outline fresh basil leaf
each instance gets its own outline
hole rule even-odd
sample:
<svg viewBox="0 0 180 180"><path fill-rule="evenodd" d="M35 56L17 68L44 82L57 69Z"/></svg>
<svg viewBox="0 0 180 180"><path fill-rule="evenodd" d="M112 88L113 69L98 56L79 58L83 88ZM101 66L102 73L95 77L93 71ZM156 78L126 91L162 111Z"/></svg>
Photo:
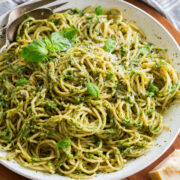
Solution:
<svg viewBox="0 0 180 180"><path fill-rule="evenodd" d="M106 40L104 48L104 50L110 53L114 51L116 47L116 41L112 40L113 39L110 39Z"/></svg>
<svg viewBox="0 0 180 180"><path fill-rule="evenodd" d="M57 142L57 145L58 149L64 149L66 152L67 150L71 145L71 140L67 138L64 138L62 139L61 140Z"/></svg>
<svg viewBox="0 0 180 180"><path fill-rule="evenodd" d="M45 45L48 50L52 48L52 43L49 38L46 37L44 40Z"/></svg>
<svg viewBox="0 0 180 180"><path fill-rule="evenodd" d="M148 91L153 92L159 92L159 88L156 86L151 84L148 88Z"/></svg>
<svg viewBox="0 0 180 180"><path fill-rule="evenodd" d="M103 13L104 7L103 6L99 6L95 9L96 15L102 15Z"/></svg>
<svg viewBox="0 0 180 180"><path fill-rule="evenodd" d="M64 37L62 32L55 32L50 35L50 39L52 43L52 48L50 49L49 50L53 52L57 52L66 51L71 45L70 41L66 38Z"/></svg>
<svg viewBox="0 0 180 180"><path fill-rule="evenodd" d="M64 31L63 33L65 38L67 38L70 42L74 43L77 33L77 29L75 28L71 29L69 29Z"/></svg>
<svg viewBox="0 0 180 180"><path fill-rule="evenodd" d="M88 83L86 84L87 90L91 96L95 97L93 98L98 98L100 94L99 88L94 84L92 83Z"/></svg>
<svg viewBox="0 0 180 180"><path fill-rule="evenodd" d="M52 43L52 48L49 50L53 52L58 52L65 51L69 48L71 47L75 40L77 31L74 27L74 29L71 29L59 32L55 32L51 34L50 39Z"/></svg>
<svg viewBox="0 0 180 180"><path fill-rule="evenodd" d="M16 82L16 86L22 86L26 84L27 84L28 80L26 78L22 78Z"/></svg>
<svg viewBox="0 0 180 180"><path fill-rule="evenodd" d="M21 56L22 57L28 61L33 62L38 62L44 60L48 53L48 50L46 49L46 45L43 41L43 40L38 39L34 39L32 43L26 46L22 49Z"/></svg>

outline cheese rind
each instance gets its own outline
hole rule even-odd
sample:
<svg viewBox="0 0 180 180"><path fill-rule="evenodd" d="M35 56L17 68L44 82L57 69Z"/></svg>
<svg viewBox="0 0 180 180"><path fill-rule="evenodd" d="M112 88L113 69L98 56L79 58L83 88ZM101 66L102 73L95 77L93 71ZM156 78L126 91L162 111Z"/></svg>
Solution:
<svg viewBox="0 0 180 180"><path fill-rule="evenodd" d="M173 153L164 160L157 166L151 171L150 170L149 174L152 180L180 180L180 150L175 150Z"/></svg>

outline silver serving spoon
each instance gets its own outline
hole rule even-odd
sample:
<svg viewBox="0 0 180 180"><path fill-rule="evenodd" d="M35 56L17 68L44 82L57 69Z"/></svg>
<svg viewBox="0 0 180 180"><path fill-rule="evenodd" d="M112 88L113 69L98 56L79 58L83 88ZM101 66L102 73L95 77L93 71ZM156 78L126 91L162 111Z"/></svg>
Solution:
<svg viewBox="0 0 180 180"><path fill-rule="evenodd" d="M14 41L16 36L16 34L18 27L22 21L23 22L27 17L27 15L28 15L35 18L36 19L45 19L49 17L49 16L53 14L53 10L54 10L59 7L64 5L68 3L66 2L64 3L63 3L46 8L36 9L28 12L22 15L7 26L7 28L5 32L5 43L1 49L0 48L0 53L2 53L6 48L9 44L9 43ZM63 12L69 10L67 9L63 10L58 12Z"/></svg>
<svg viewBox="0 0 180 180"><path fill-rule="evenodd" d="M38 8L51 3L56 1L58 0L38 0L40 1L33 2L28 4L22 5L13 9L8 13L8 17L5 27L0 28L0 31L5 31L7 29L7 25L8 25L12 22L18 18L26 12L30 11L34 9Z"/></svg>

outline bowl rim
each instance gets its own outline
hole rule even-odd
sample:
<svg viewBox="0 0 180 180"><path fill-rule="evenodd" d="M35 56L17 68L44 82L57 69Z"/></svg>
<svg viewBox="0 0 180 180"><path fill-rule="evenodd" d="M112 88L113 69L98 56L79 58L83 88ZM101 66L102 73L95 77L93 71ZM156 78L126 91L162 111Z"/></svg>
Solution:
<svg viewBox="0 0 180 180"><path fill-rule="evenodd" d="M179 130L176 131L173 137L164 148L161 152L161 153L157 155L157 156L150 160L142 167L138 167L133 171L121 177L121 178L125 178L133 175L143 170L149 166L158 159L168 150L175 140L179 134L180 132L180 127ZM156 24L160 26L160 28L164 30L165 32L170 38L176 46L179 52L180 52L180 46L170 32L156 19L151 15L142 9L131 3L123 0L115 0L118 1L139 11L144 14L149 18L155 22ZM35 172L35 171L28 168L20 166L16 161L16 163L21 167L15 167L9 164L7 160L4 160L0 159L0 164L1 164L5 167L21 176L31 179L35 179L34 177L34 176L27 172L23 172L23 171L19 169L24 168ZM0 16L0 24L3 20L11 10L9 10L9 11L1 15ZM19 7L25 4L28 4L32 2L37 0L33 0L25 3L21 4L15 7ZM111 176L112 174L112 173L108 173L104 175ZM118 175L113 175L112 179L113 178ZM46 175L47 175L47 173L41 172L42 173ZM67 180L72 178L65 177L67 178ZM38 176L36 179L39 179ZM59 178L61 177L59 174ZM151 151L153 149L152 147ZM109 0L105 0L107 1ZM5 21L7 21L6 19ZM56 175L58 175L57 173Z"/></svg>

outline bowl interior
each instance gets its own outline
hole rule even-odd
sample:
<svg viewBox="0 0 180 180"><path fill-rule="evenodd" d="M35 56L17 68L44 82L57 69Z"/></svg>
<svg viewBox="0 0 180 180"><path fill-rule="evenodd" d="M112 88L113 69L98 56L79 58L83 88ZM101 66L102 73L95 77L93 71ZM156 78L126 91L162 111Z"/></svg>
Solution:
<svg viewBox="0 0 180 180"><path fill-rule="evenodd" d="M119 0L71 0L68 4L60 8L58 10L69 8L77 8L82 9L90 5L96 6L103 5L106 9L113 8L119 8L122 12L124 17L127 21L132 23L136 25L142 29L146 36L148 41L160 47L162 47L168 50L169 57L173 59L173 65L179 73L180 71L180 61L179 63L180 55L180 50L178 45L176 42L163 26L161 25L154 19L143 11L132 5L126 2ZM144 155L138 158L127 163L124 168L120 171L112 173L106 174L98 174L94 179L103 180L101 179L107 180L111 179L114 180L118 180L124 178L133 174L145 168L154 161L167 150L174 140L179 133L180 121L179 122L180 115L180 111L178 111L180 105L172 105L164 114L164 120L166 125L170 127L171 131L164 130L162 134L153 142L155 146ZM1 163L10 169L22 175L32 179L57 180L60 178L64 180L70 179L66 177L61 177L58 175L50 175L45 173L37 172L24 168L19 165L14 161L9 161L11 162L0 160ZM5 16L0 17L0 24L6 21ZM0 150L0 156L4 156L6 154ZM63 1L60 0L53 4L61 3Z"/></svg>

